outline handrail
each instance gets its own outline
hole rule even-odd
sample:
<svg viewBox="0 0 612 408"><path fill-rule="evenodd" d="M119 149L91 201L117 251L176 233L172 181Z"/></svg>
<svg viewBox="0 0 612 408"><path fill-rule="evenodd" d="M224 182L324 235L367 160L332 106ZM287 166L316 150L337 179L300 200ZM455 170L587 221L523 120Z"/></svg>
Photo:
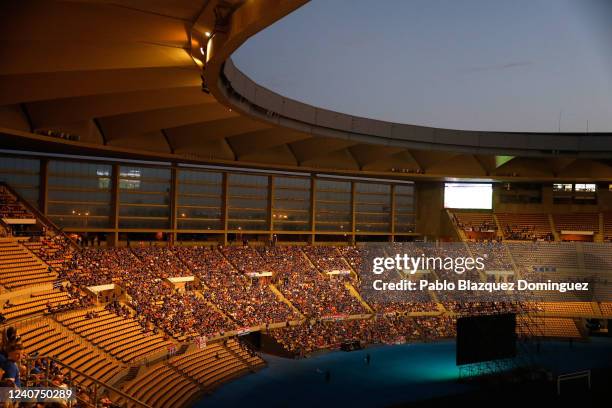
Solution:
<svg viewBox="0 0 612 408"><path fill-rule="evenodd" d="M79 250L82 248L60 228L44 214L38 209L25 200L9 185L5 182L0 182L0 186L3 186L20 201L21 204L25 206L28 210L34 214L38 220L42 222L45 226L49 227L55 231L56 233L61 235L65 238L70 242L74 249Z"/></svg>
<svg viewBox="0 0 612 408"><path fill-rule="evenodd" d="M145 408L152 408L151 406L133 397L122 391L99 380L81 371L66 364L59 360L54 357L48 356L38 356L34 358L29 358L26 360L34 360L44 358L55 362L58 366L63 367L90 381L97 386L98 390L105 389L110 391L129 401L134 404L134 406ZM48 382L51 380L47 377L44 381Z"/></svg>

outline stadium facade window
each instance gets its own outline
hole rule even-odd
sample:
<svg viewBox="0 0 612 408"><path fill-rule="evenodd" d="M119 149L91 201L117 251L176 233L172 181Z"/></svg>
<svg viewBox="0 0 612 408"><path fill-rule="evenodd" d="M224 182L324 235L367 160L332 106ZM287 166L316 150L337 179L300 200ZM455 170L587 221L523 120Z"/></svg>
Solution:
<svg viewBox="0 0 612 408"><path fill-rule="evenodd" d="M391 228L390 224L391 218L391 185L387 184L367 183L356 182L355 187L355 232L390 232Z"/></svg>
<svg viewBox="0 0 612 408"><path fill-rule="evenodd" d="M596 184L576 184L574 185L576 193L577 192L596 192Z"/></svg>
<svg viewBox="0 0 612 408"><path fill-rule="evenodd" d="M48 165L48 193L47 214L51 220L61 227L81 228L85 229L92 228L105 228L110 227L111 195L111 175L112 169L110 165L91 163L63 161L50 161Z"/></svg>
<svg viewBox="0 0 612 408"><path fill-rule="evenodd" d="M553 191L556 192L572 192L573 188L572 184L559 183L555 183L554 185L553 183Z"/></svg>
<svg viewBox="0 0 612 408"><path fill-rule="evenodd" d="M497 184L493 186L499 199L499 202L505 204L538 204L542 203L542 184L534 183L507 183L503 184ZM556 195L561 194L557 192ZM571 190L571 183L570 186L570 192Z"/></svg>
<svg viewBox="0 0 612 408"><path fill-rule="evenodd" d="M275 176L273 183L273 194L272 217L273 229L280 231L308 231L311 229L310 216L311 186L310 179L294 177L283 177Z"/></svg>
<svg viewBox="0 0 612 408"><path fill-rule="evenodd" d="M414 184L403 184L401 185L396 185L394 194L395 208L395 233L407 233L415 231L415 207Z"/></svg>
<svg viewBox="0 0 612 408"><path fill-rule="evenodd" d="M231 173L228 176L228 229L238 231L264 231L269 230L268 209L269 196L268 192L269 176L261 175L254 175L238 173L235 174Z"/></svg>
<svg viewBox="0 0 612 408"><path fill-rule="evenodd" d="M240 231L266 232L270 231L311 232L313 218L311 205L314 199L315 232L342 234L392 233L392 219L398 234L415 232L415 199L413 183L397 184L365 180L361 181L260 174L236 173L213 170L176 168L176 229L189 234L210 232L219 233L224 231L224 213L227 213L227 230L236 233ZM63 160L48 160L48 177L47 214L58 226L78 230L113 228L113 176L117 177L118 228L134 230L171 230L172 168L132 165L117 165L118 174L113 174L113 165L95 162ZM37 159L5 157L0 165L0 180L7 182L34 204L38 205L41 171L41 161ZM227 182L227 197L223 194Z"/></svg>
<svg viewBox="0 0 612 408"><path fill-rule="evenodd" d="M223 200L223 174L218 172L179 170L178 175L177 229L190 230L219 230L223 228L222 222Z"/></svg>
<svg viewBox="0 0 612 408"><path fill-rule="evenodd" d="M316 196L315 213L316 225L315 227L317 231L332 231L342 233L350 233L352 230L352 217L351 182L344 181L317 179L315 183L316 189Z"/></svg>
<svg viewBox="0 0 612 408"><path fill-rule="evenodd" d="M32 205L37 208L39 204L40 167L40 161L37 159L32 159L9 157L0 157L0 181L5 182L10 185L13 189Z"/></svg>
<svg viewBox="0 0 612 408"><path fill-rule="evenodd" d="M161 168L126 166L120 166L119 183L119 228L169 229L171 169Z"/></svg>

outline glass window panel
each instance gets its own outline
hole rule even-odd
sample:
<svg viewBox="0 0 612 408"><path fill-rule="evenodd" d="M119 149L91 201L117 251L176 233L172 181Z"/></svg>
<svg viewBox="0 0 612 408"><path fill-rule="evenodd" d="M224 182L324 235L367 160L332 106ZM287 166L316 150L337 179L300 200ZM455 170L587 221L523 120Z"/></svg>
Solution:
<svg viewBox="0 0 612 408"><path fill-rule="evenodd" d="M148 217L169 217L170 211L168 206L121 206L119 211L121 216Z"/></svg>
<svg viewBox="0 0 612 408"><path fill-rule="evenodd" d="M155 193L151 194L135 193L120 192L120 204L142 204L165 205L169 205L169 195L165 194L159 194Z"/></svg>
<svg viewBox="0 0 612 408"><path fill-rule="evenodd" d="M39 192L39 182L40 162L36 159L32 159L9 157L0 157L0 181L6 182L19 194L33 206L38 208Z"/></svg>
<svg viewBox="0 0 612 408"><path fill-rule="evenodd" d="M111 200L111 180L112 166L103 164L54 160L49 162L48 193L48 214L58 221L59 226L84 228L91 227L109 227Z"/></svg>
<svg viewBox="0 0 612 408"><path fill-rule="evenodd" d="M140 229L167 229L169 225L169 221L166 219L142 218L126 218L124 217L119 220L119 228Z"/></svg>

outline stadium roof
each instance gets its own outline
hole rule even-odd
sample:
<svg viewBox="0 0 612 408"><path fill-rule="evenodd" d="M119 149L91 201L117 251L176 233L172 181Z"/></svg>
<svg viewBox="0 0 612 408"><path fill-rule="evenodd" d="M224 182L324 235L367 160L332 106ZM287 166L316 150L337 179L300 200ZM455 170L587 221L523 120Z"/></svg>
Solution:
<svg viewBox="0 0 612 408"><path fill-rule="evenodd" d="M95 0L53 1L4 1L0 6L2 47L0 53L0 131L3 148L172 161L181 161L305 171L317 171L397 177L401 174L410 179L463 177L476 179L529 180L583 179L612 180L612 134L505 133L451 130L385 122L336 113L290 100L257 85L233 65L230 55L250 37L304 4L306 0L215 1L211 0ZM79 135L78 141L39 134L50 131ZM202 91L203 77L210 94Z"/></svg>

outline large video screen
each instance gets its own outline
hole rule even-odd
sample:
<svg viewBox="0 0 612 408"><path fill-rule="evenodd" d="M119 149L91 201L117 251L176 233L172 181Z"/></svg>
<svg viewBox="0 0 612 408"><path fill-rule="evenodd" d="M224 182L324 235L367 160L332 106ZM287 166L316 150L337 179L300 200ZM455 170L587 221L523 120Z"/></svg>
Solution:
<svg viewBox="0 0 612 408"><path fill-rule="evenodd" d="M515 357L517 352L516 347L516 314L498 314L500 315L476 316L458 318L456 324L457 331L456 344L456 364L460 365L477 363L481 362Z"/></svg>
<svg viewBox="0 0 612 408"><path fill-rule="evenodd" d="M492 184L474 183L445 183L444 200L444 204L445 208L458 209L492 209Z"/></svg>

